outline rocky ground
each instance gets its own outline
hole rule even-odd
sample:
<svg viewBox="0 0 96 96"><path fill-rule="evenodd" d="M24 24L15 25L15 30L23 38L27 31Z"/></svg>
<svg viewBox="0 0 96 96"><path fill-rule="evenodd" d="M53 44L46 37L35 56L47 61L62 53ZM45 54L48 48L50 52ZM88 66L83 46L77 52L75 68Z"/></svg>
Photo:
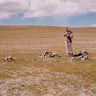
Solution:
<svg viewBox="0 0 96 96"><path fill-rule="evenodd" d="M0 96L95 96L96 94L96 83L94 84L92 84L88 87L90 88L86 88L85 84L86 84L83 78L82 77L82 76L73 75L67 74L63 72L50 72L49 70L45 69L37 68L33 68L23 67L21 71L22 71L22 73L28 72L26 73L32 74L28 76L24 76L20 77L14 72L15 73L11 76L13 77L12 79L4 80L0 80Z"/></svg>
<svg viewBox="0 0 96 96"><path fill-rule="evenodd" d="M73 43L73 49L74 53L78 53L79 51L86 50L88 53L88 59L84 60L80 60L75 58L71 59L67 57L65 52L64 45L64 37L63 39L64 32L64 28L62 27L52 27L22 26L1 26L0 29L0 96L96 96L96 28L72 28L73 34L74 34ZM44 52L46 51L56 53L57 54L54 54L50 53L50 56L48 54L44 58ZM51 57L53 58L47 58L47 57Z"/></svg>

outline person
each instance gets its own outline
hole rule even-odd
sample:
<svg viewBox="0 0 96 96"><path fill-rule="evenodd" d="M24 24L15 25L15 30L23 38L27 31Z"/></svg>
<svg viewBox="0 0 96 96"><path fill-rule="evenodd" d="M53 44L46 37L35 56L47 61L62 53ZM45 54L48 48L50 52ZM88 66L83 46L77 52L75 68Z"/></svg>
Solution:
<svg viewBox="0 0 96 96"><path fill-rule="evenodd" d="M64 39L65 43L65 48L67 56L72 56L73 55L72 44L73 34L71 30L67 27L65 29Z"/></svg>

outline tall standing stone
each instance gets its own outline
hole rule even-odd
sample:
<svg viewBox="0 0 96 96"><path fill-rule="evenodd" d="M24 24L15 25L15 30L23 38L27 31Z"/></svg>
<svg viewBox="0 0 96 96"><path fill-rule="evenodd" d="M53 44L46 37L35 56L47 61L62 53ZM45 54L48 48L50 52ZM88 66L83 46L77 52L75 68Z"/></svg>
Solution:
<svg viewBox="0 0 96 96"><path fill-rule="evenodd" d="M72 31L67 28L66 28L64 36L65 48L65 49L67 56L72 56L73 55L72 44L72 40L73 36Z"/></svg>

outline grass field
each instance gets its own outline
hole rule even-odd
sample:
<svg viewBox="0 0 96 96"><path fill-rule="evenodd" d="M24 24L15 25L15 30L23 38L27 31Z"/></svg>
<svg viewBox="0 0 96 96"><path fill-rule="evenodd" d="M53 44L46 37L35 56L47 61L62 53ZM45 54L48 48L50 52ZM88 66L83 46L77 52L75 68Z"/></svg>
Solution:
<svg viewBox="0 0 96 96"><path fill-rule="evenodd" d="M0 96L96 96L96 28L70 28L73 32L74 36L73 43L73 47L74 53L81 51L79 50L84 50L88 51L89 55L89 59L84 61L76 60L78 61L67 62L69 61L65 53L64 44L64 40L63 36L64 32L64 28L62 27L50 27L44 26L46 27L34 26L1 26L0 29ZM46 59L39 57L46 51L51 51L56 53L60 55L62 57L58 58ZM7 56L11 56L15 58L15 61L10 62L2 60Z"/></svg>

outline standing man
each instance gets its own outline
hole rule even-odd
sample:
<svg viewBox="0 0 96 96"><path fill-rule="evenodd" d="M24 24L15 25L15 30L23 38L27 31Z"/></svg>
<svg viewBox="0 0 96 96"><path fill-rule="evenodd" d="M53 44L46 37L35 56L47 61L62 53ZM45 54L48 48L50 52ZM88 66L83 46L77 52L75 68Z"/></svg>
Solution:
<svg viewBox="0 0 96 96"><path fill-rule="evenodd" d="M65 29L64 39L65 43L65 48L67 56L73 56L72 44L72 40L73 36L72 32L67 26Z"/></svg>

